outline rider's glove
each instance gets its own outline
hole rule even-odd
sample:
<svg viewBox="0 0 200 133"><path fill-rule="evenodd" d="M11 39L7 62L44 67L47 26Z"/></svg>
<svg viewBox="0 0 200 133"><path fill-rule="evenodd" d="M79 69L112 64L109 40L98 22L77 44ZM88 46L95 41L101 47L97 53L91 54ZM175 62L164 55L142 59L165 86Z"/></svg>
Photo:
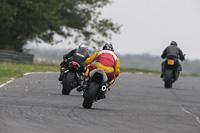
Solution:
<svg viewBox="0 0 200 133"><path fill-rule="evenodd" d="M68 60L69 59L65 59L64 62L66 63Z"/></svg>

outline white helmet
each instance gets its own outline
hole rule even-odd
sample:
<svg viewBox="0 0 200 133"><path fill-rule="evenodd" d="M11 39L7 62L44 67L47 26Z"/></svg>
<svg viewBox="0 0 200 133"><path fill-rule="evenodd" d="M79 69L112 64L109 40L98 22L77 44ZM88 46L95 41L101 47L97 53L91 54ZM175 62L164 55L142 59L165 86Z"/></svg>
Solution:
<svg viewBox="0 0 200 133"><path fill-rule="evenodd" d="M88 47L83 43L80 45L79 44L79 48L83 47L81 48L86 48L88 51Z"/></svg>

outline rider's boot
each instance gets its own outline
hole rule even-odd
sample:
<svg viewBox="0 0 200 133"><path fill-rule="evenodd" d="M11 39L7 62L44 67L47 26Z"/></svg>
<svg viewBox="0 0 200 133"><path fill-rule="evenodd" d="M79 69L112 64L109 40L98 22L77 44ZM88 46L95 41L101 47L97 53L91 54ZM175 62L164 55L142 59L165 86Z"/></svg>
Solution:
<svg viewBox="0 0 200 133"><path fill-rule="evenodd" d="M106 97L105 93L106 95L106 91L104 92L99 96L98 95L97 100L105 99Z"/></svg>
<svg viewBox="0 0 200 133"><path fill-rule="evenodd" d="M160 76L160 78L163 78L164 76L164 72L162 72Z"/></svg>
<svg viewBox="0 0 200 133"><path fill-rule="evenodd" d="M60 71L60 74L58 80L61 81L62 81L64 76L64 71L66 70L63 66Z"/></svg>
<svg viewBox="0 0 200 133"><path fill-rule="evenodd" d="M88 86L87 86L89 78L89 76L84 76L82 83L80 86L80 87L77 88L77 91L80 92L86 89L87 89Z"/></svg>

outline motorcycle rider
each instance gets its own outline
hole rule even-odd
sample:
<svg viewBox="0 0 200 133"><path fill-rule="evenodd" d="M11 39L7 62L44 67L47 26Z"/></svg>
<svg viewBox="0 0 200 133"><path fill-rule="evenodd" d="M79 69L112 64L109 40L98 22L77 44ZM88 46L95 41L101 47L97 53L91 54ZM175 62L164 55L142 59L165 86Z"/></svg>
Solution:
<svg viewBox="0 0 200 133"><path fill-rule="evenodd" d="M89 72L90 71L95 69L98 68L102 69L106 74L108 78L107 88L108 87L109 87L115 82L115 78L117 78L118 77L120 72L119 67L120 64L119 59L117 55L114 51L112 44L105 44L102 49L103 50L99 50L94 53L93 54L93 55L86 59L85 62L86 66L88 66L88 68L85 74L86 78L88 76ZM101 98L105 98L105 94L103 94ZM96 63L94 64L89 64L93 62L96 61Z"/></svg>
<svg viewBox="0 0 200 133"><path fill-rule="evenodd" d="M182 62L185 58L180 48L178 48L177 43L178 42L172 41L170 45L169 47L168 45L167 49L166 47L161 56L161 58L165 59L166 58L171 58L175 59L176 64L175 62L175 64L177 67L177 71L181 71L182 69L181 65L178 60L179 58ZM164 76L165 67L167 62L167 60L163 61L161 65L162 67L161 72L162 72L160 77L163 78Z"/></svg>
<svg viewBox="0 0 200 133"><path fill-rule="evenodd" d="M74 61L78 63L79 63L80 67L80 73L83 72L85 72L86 68L85 65L85 61L89 56L88 48L85 44L81 44L77 49L73 49L68 53L63 56L63 60L60 65L60 75L58 79L60 81L62 81L64 75L64 71L68 70L69 63L70 61Z"/></svg>

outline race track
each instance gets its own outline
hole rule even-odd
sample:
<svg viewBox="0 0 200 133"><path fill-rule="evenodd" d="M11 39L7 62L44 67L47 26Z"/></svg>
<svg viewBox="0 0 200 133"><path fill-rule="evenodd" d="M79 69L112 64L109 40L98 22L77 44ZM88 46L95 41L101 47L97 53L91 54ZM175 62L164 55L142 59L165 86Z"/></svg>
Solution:
<svg viewBox="0 0 200 133"><path fill-rule="evenodd" d="M108 93L106 99L94 104L92 109L84 109L82 106L83 99L80 92L73 90L69 96L65 96L61 94L61 86L57 79L59 74L60 73L32 73L32 74L24 76L0 88L0 133L200 133L200 77L180 77L178 81L174 84L172 89L166 89L158 75L148 74L132 74L124 73L120 75L116 82Z"/></svg>

